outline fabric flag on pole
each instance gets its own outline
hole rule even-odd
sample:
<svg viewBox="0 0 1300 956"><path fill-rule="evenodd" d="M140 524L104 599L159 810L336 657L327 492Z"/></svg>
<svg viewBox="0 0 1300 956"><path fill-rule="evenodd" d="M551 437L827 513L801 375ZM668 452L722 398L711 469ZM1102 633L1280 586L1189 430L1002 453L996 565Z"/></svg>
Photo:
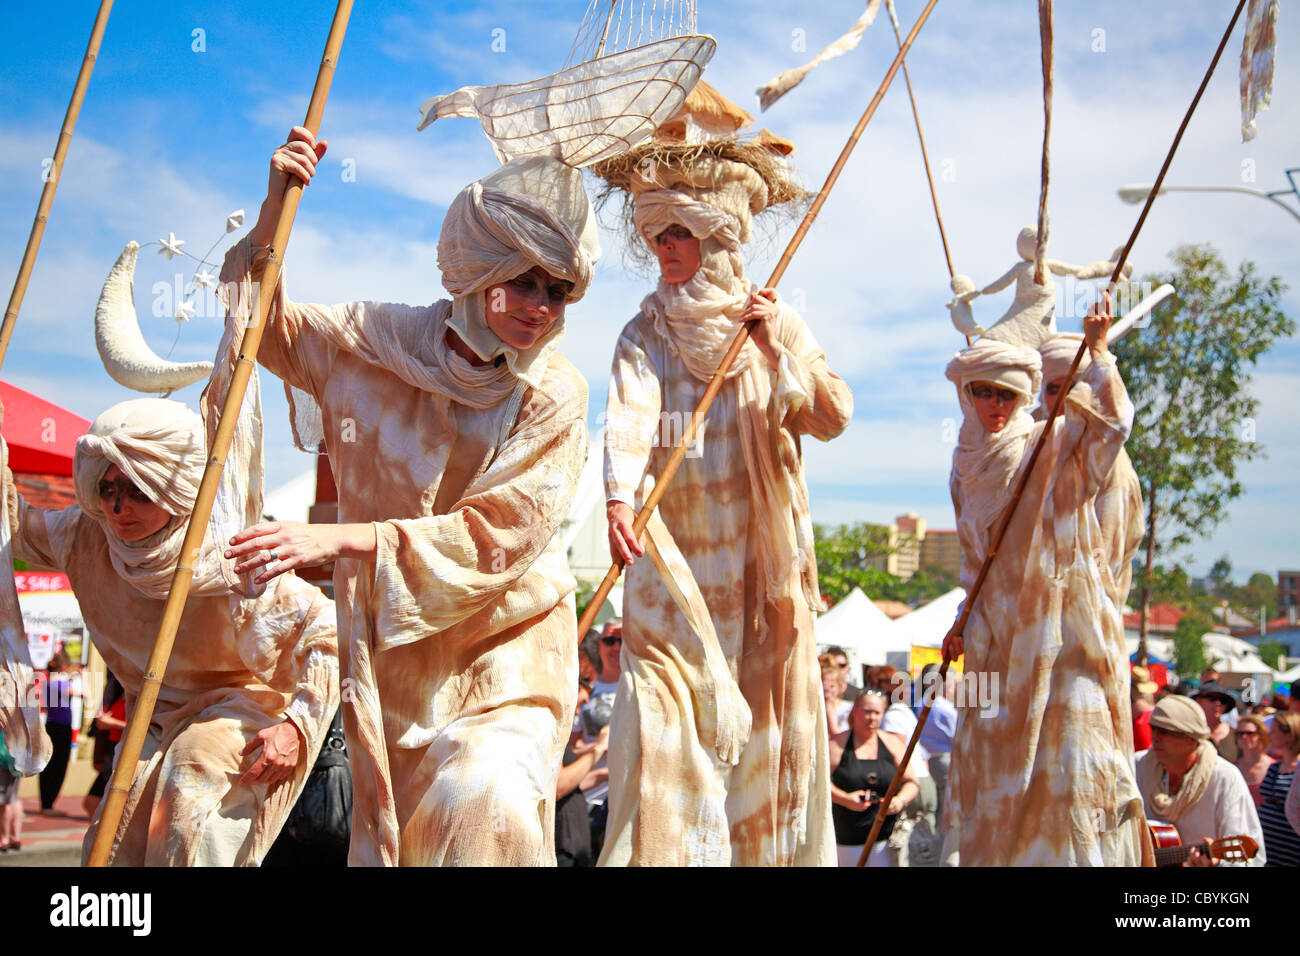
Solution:
<svg viewBox="0 0 1300 956"><path fill-rule="evenodd" d="M809 62L803 66L785 71L766 83L756 91L760 101L760 108L764 111L801 82L810 71L822 63L852 50L859 44L862 36L877 16L882 0L867 0L867 9L846 33L820 52Z"/></svg>
<svg viewBox="0 0 1300 956"><path fill-rule="evenodd" d="M1256 113L1270 108L1276 43L1276 26L1279 13L1279 0L1249 0L1240 66L1240 89L1242 113L1242 140L1247 142L1255 138L1257 132L1255 120Z"/></svg>

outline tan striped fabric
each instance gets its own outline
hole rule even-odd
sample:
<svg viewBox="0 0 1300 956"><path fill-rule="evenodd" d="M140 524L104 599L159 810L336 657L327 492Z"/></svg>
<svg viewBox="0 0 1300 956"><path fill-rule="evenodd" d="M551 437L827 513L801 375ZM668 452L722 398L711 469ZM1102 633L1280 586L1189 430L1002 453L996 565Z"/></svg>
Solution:
<svg viewBox="0 0 1300 956"><path fill-rule="evenodd" d="M805 578L808 556L799 552L781 580L769 583L770 600L756 591L761 561L755 524L762 520L794 537L793 522L778 515L756 515L742 440L739 375L725 382L701 432L658 510L708 610L722 667L680 608L690 593L666 586L661 569L673 564L672 557L639 560L628 570L625 584L623 673L611 725L609 818L602 865L835 865L824 708ZM649 487L645 477L660 474L706 386L690 371L669 338L643 313L626 326L616 348L607 409L606 496L638 507ZM802 319L786 306L779 319L780 368L755 377L767 415L793 435L829 440L847 427L853 400L845 383L834 375ZM737 759L731 747L744 716L730 691L733 681L749 711L752 727Z"/></svg>
<svg viewBox="0 0 1300 956"><path fill-rule="evenodd" d="M114 847L113 866L257 865L275 839L305 783L338 702L338 670L333 608L317 589L289 574L280 578L257 599L213 596L191 598L184 611ZM90 638L126 691L128 719L133 712L162 616L163 600L147 597L125 584L114 568L105 530L75 506L62 511L35 510L13 495L10 500L16 519L14 555L37 566L66 573L79 600ZM294 777L272 787L234 785L256 758L239 754L253 735L288 718L307 739ZM87 854L99 825L97 813L82 849Z"/></svg>
<svg viewBox="0 0 1300 956"><path fill-rule="evenodd" d="M1133 411L1113 359L1094 361L1079 386L1072 389L1026 488L966 628L963 683L945 813L946 851L958 850L961 865L1136 865L1149 855L1141 799L1133 776L1127 654L1108 553L1093 498L1113 467L1131 427ZM953 478L951 487L963 552L962 582L971 587L997 521L1004 496L970 494L967 481ZM1027 453L1045 425L1035 422L1027 435L1009 438ZM976 413L960 383L959 392L968 423ZM1003 478L1011 484L1019 470L1013 467Z"/></svg>
<svg viewBox="0 0 1300 956"><path fill-rule="evenodd" d="M334 577L339 626L344 716L355 787L351 861L355 865L553 865L555 784L576 701L577 665L574 581L556 534L567 511L587 450L585 381L560 353L552 351L536 388L520 383L494 404L476 409L410 383L338 343L374 339L379 325L418 344L439 341L449 312L446 301L426 307L365 303L323 306L288 302L282 282L259 354L260 362L289 385L311 394L321 408L326 446L339 494L340 522L375 522L379 550L374 568L349 559L336 561ZM231 248L223 272L233 314L242 314L252 290L247 240Z"/></svg>

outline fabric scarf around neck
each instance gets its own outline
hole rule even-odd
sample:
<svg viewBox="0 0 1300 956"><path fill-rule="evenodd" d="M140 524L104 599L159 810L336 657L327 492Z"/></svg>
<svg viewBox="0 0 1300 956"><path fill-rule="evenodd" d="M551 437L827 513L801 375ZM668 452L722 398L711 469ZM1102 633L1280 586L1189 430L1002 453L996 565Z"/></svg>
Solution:
<svg viewBox="0 0 1300 956"><path fill-rule="evenodd" d="M1153 753L1149 753L1139 764L1139 784L1142 792L1152 794L1152 806L1162 817L1170 822L1175 822L1199 802L1204 795L1211 781L1218 756L1214 746L1207 740L1200 740L1197 749L1197 759L1183 777L1176 793L1169 793L1170 782L1164 767L1156 760Z"/></svg>

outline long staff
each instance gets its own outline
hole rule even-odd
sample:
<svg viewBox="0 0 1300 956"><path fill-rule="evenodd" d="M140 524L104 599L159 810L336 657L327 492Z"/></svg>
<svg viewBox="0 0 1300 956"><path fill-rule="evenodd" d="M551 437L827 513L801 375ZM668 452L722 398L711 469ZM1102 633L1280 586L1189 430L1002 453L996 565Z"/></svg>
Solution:
<svg viewBox="0 0 1300 956"><path fill-rule="evenodd" d="M193 577L191 562L200 550L249 379L253 371L303 187L302 183L291 176L259 289L256 321L247 326L192 514L164 609L161 624L139 695L123 740L88 863L92 867L106 866L128 795ZM352 6L352 0L339 0L303 126L317 135Z"/></svg>
<svg viewBox="0 0 1300 956"><path fill-rule="evenodd" d="M95 63L114 0L101 0L99 8L71 99L66 112L54 155L41 195L33 224L0 330L0 366L2 366L41 242L65 159Z"/></svg>
<svg viewBox="0 0 1300 956"><path fill-rule="evenodd" d="M1064 383L1053 404L1049 417L1017 482L1014 494L999 523L992 540L992 544L965 602L960 615L949 635L962 636L972 610L1041 451L1063 404L1087 348L1086 342L1081 344L1064 379ZM1187 126L1205 90L1247 0L1240 0L1235 11L1173 140L1152 190L1149 194L1137 221L1117 261L1105 291L1109 293L1113 290L1168 170ZM923 707L915 729L889 787L882 798L871 830L857 866L864 866L867 856L877 837L885 817L883 812L901 785L902 777L927 721L931 708L932 697ZM943 686L951 659L945 655L933 693Z"/></svg>
<svg viewBox="0 0 1300 956"><path fill-rule="evenodd" d="M951 279L955 277L955 273L943 223L940 212L922 127L907 64L904 60L902 67L915 127L917 131L927 181L948 271ZM886 5L896 39L901 51L903 40L893 3L889 0ZM971 336L965 335L967 345L972 344Z"/></svg>
<svg viewBox="0 0 1300 956"><path fill-rule="evenodd" d="M908 50L938 1L929 0L896 56L875 94L855 127L820 190L783 253L765 287L774 287L779 281L822 207L854 148L890 85ZM693 444L697 430L754 327L751 321L745 324L735 336L653 489L635 519L633 526L634 535L639 539L686 453ZM577 632L580 637L590 628L605 599L621 574L622 564L616 561L611 566L592 598L579 622Z"/></svg>

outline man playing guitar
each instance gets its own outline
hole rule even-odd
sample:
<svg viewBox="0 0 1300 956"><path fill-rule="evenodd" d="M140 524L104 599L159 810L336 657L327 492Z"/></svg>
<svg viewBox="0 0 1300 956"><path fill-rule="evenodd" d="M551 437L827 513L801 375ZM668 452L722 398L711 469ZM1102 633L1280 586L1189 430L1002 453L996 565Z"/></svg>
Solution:
<svg viewBox="0 0 1300 956"><path fill-rule="evenodd" d="M1252 798L1240 770L1216 754L1202 709L1191 699L1170 695L1157 704L1151 716L1152 747L1136 756L1137 780L1147 815L1153 823L1174 824L1183 844L1192 844L1185 865L1214 865L1220 861L1208 857L1199 847L1205 842L1228 836L1249 838L1241 843L1258 845L1262 849L1244 864L1258 866L1264 863L1262 832Z"/></svg>

